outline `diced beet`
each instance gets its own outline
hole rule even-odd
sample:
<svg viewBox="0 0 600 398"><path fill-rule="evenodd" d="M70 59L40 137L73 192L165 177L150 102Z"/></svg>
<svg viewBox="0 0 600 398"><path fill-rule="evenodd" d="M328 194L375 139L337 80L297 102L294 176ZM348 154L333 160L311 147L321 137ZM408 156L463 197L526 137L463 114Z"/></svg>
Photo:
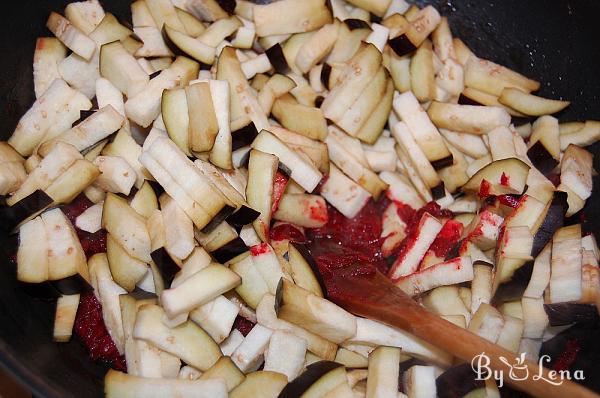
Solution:
<svg viewBox="0 0 600 398"><path fill-rule="evenodd" d="M270 229L270 239L275 241L286 240L286 239L295 242L302 243L306 243L306 238L303 233L303 232L293 225L288 223L282 223Z"/></svg>
<svg viewBox="0 0 600 398"><path fill-rule="evenodd" d="M107 363L117 370L126 371L125 357L119 353L105 326L102 315L102 306L93 293L86 293L81 295L80 301L73 330L86 347L92 360L99 360Z"/></svg>
<svg viewBox="0 0 600 398"><path fill-rule="evenodd" d="M235 320L233 326L233 328L237 329L244 336L246 336L252 329L255 325L255 323L243 317L238 315Z"/></svg>
<svg viewBox="0 0 600 398"><path fill-rule="evenodd" d="M74 226L77 217L90 207L94 205L84 194L79 194L71 203L61 206L61 209L65 215Z"/></svg>

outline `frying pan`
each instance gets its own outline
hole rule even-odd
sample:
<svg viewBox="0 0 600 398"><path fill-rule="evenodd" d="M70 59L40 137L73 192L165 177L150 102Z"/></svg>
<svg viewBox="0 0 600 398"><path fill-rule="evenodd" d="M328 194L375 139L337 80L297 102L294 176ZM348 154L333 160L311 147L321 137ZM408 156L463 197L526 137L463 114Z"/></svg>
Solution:
<svg viewBox="0 0 600 398"><path fill-rule="evenodd" d="M600 119L600 80L596 77L600 63L597 18L600 13L600 2L592 0L527 0L478 1L472 0L449 0L445 1L417 1L418 5L432 4L444 15L449 17L453 33L465 41L477 55L505 65L542 82L541 95L572 100L573 104L558 116L561 121ZM12 373L38 397L101 397L103 377L107 368L101 364L89 362L85 349L76 339L66 344L54 344L51 337L55 304L32 299L19 289L15 280L15 270L8 257L14 252L15 241L5 236L0 236L0 365ZM35 40L38 36L50 36L44 25L50 11L62 11L68 0L4 0L0 14L0 89L0 138L6 141L21 116L33 102L32 62ZM600 237L600 221L595 221L600 215L598 180L596 178L593 193L585 210L588 230ZM129 0L101 0L105 8L121 19L130 20ZM586 384L600 391L600 381L588 375ZM595 167L599 171L599 145L594 145L591 150L596 154ZM591 357L586 359L589 365L600 359ZM591 328L593 333L600 329Z"/></svg>

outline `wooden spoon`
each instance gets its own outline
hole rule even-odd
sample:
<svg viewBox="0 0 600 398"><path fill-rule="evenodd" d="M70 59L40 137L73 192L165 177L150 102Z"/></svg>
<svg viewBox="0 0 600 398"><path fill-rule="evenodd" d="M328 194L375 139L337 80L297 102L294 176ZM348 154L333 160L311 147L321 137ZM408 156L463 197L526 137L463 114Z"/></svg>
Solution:
<svg viewBox="0 0 600 398"><path fill-rule="evenodd" d="M489 357L491 370L503 371L505 382L515 388L539 398L565 398L569 397L588 398L600 398L597 394L574 382L565 379L561 385L555 385L540 379L534 380L534 375L540 375L550 380L549 371L530 361L524 361L530 376L524 380L511 380L509 376L510 367L501 361L499 357L506 357L511 364L515 354L443 319L424 308L398 288L387 278L378 272L366 275L347 273L342 276L334 276L328 285L328 298L353 314L382 322L410 333L469 363L477 356L483 353Z"/></svg>

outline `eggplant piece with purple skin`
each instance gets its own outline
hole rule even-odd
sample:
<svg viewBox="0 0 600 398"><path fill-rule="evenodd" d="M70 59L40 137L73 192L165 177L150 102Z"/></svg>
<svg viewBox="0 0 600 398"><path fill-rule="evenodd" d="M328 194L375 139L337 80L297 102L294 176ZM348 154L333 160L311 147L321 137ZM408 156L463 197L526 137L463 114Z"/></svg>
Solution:
<svg viewBox="0 0 600 398"><path fill-rule="evenodd" d="M157 298L157 294L149 292L140 288L136 286L136 287L133 291L128 293L128 297L129 295L137 301L155 299Z"/></svg>
<svg viewBox="0 0 600 398"><path fill-rule="evenodd" d="M352 18L348 18L343 21L345 23L349 30L361 29L365 29L372 30L370 26L366 21L359 19Z"/></svg>
<svg viewBox="0 0 600 398"><path fill-rule="evenodd" d="M441 183L431 189L431 193L434 201L442 198L446 195L445 191L445 187L443 182L439 182ZM450 161L452 162L452 157L450 157ZM444 159L439 160L444 162Z"/></svg>
<svg viewBox="0 0 600 398"><path fill-rule="evenodd" d="M235 212L228 216L226 220L229 225L236 227L243 227L243 226L251 223L258 218L261 213L257 211L250 207L243 205Z"/></svg>
<svg viewBox="0 0 600 398"><path fill-rule="evenodd" d="M298 272L307 274L311 272L320 288L322 297L327 298L327 291L325 282L317 264L306 245L290 241L289 245L293 247L302 258L304 260L304 264L300 264L298 265L303 266L301 270L296 268L296 264L289 264L292 268L292 274L294 279L297 284L306 289L312 291L311 289L307 289L307 286L302 286L297 279L296 273ZM290 256L288 250L288 260L289 261ZM303 276L306 277L310 278L310 275Z"/></svg>
<svg viewBox="0 0 600 398"><path fill-rule="evenodd" d="M219 212L206 226L202 228L201 232L207 234L211 232L220 224L233 214L235 210L235 208L226 204Z"/></svg>
<svg viewBox="0 0 600 398"><path fill-rule="evenodd" d="M285 75L291 72L291 69L288 64L282 49L281 44L277 43L265 51L265 53L276 72Z"/></svg>
<svg viewBox="0 0 600 398"><path fill-rule="evenodd" d="M556 303L552 304L544 304L544 308L549 320L550 326L562 326L581 322L596 323L600 322L600 316L595 305L574 303Z"/></svg>
<svg viewBox="0 0 600 398"><path fill-rule="evenodd" d="M232 133L232 151L235 151L243 147L250 145L254 140L259 133L256 128L256 127L252 121L246 126L241 128L233 132Z"/></svg>
<svg viewBox="0 0 600 398"><path fill-rule="evenodd" d="M544 146L541 141L537 141L527 152L527 156L535 167L545 176L547 176L555 169L559 162L554 158Z"/></svg>
<svg viewBox="0 0 600 398"><path fill-rule="evenodd" d="M37 190L8 208L4 207L0 208L0 216L3 220L2 226L0 228L5 232L11 231L18 225L30 217L41 211L53 203L53 199L41 190Z"/></svg>
<svg viewBox="0 0 600 398"><path fill-rule="evenodd" d="M321 82L325 88L329 89L329 82L332 68L331 67L328 63L323 63L320 78Z"/></svg>
<svg viewBox="0 0 600 398"><path fill-rule="evenodd" d="M344 366L336 362L328 361L323 360L309 365L303 373L295 379L287 384L285 388L281 392L277 398L299 398L316 382L322 377L328 373L338 368Z"/></svg>
<svg viewBox="0 0 600 398"><path fill-rule="evenodd" d="M73 123L72 125L75 126L77 125L98 111L98 109L91 109L89 110L80 110L80 118Z"/></svg>
<svg viewBox="0 0 600 398"><path fill-rule="evenodd" d="M480 106L484 105L479 102L461 93L459 96L458 100L458 104L461 105L465 105Z"/></svg>
<svg viewBox="0 0 600 398"><path fill-rule="evenodd" d="M529 261L517 269L510 280L504 283L500 284L493 298L492 302L495 304L516 300L520 300L523 296L523 294L528 285L532 275L534 262L533 261Z"/></svg>
<svg viewBox="0 0 600 398"><path fill-rule="evenodd" d="M432 167L437 171L446 167L451 166L453 165L454 161L453 155L451 155L444 158L436 160L431 162ZM443 196L441 197L445 196L445 192Z"/></svg>
<svg viewBox="0 0 600 398"><path fill-rule="evenodd" d="M248 251L249 249L241 238L239 236L233 240L229 242L225 245L214 251L210 253L218 262L223 264Z"/></svg>
<svg viewBox="0 0 600 398"><path fill-rule="evenodd" d="M70 295L89 292L94 290L93 288L81 275L77 274L70 277L50 282L53 287L62 295Z"/></svg>
<svg viewBox="0 0 600 398"><path fill-rule="evenodd" d="M415 358L411 358L400 363L399 368L399 391L406 391L404 384L404 373L409 369L414 366L427 366L428 364L424 361Z"/></svg>
<svg viewBox="0 0 600 398"><path fill-rule="evenodd" d="M532 251L531 255L535 258L552 238L556 230L564 226L565 216L568 208L567 197L567 193L559 191L556 191L550 204L550 206L542 223L538 230L534 236L533 241Z"/></svg>
<svg viewBox="0 0 600 398"><path fill-rule="evenodd" d="M180 271L181 268L175 263L168 253L164 247L154 250L151 254L152 261L154 262L160 271L166 285L169 286L174 278L176 273Z"/></svg>
<svg viewBox="0 0 600 398"><path fill-rule="evenodd" d="M234 0L216 0L217 4L226 12L230 15L234 15L236 6L236 1Z"/></svg>
<svg viewBox="0 0 600 398"><path fill-rule="evenodd" d="M403 56L414 52L417 48L410 40L406 34L401 35L396 37L392 39L388 40L388 44L392 49L398 56Z"/></svg>
<svg viewBox="0 0 600 398"><path fill-rule="evenodd" d="M482 380L476 380L476 375L471 367L471 364L463 364L449 368L436 379L437 394L439 398L461 398L472 391L485 387L485 382Z"/></svg>
<svg viewBox="0 0 600 398"><path fill-rule="evenodd" d="M570 370L572 377L575 371L580 371L586 379L574 381L583 385L595 391L600 391L600 368L598 365L598 358L600 358L600 344L598 344L598 337L600 334L600 322L593 323L578 323L563 331L551 339L543 343L539 355L546 355L550 358L550 362L543 365L549 369L560 370Z"/></svg>

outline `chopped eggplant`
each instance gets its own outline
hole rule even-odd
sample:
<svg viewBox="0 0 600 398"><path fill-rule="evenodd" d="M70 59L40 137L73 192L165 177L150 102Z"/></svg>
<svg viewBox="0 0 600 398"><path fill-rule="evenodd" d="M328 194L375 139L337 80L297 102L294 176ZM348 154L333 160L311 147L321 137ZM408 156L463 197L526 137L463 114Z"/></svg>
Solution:
<svg viewBox="0 0 600 398"><path fill-rule="evenodd" d="M305 290L282 278L277 289L277 299L276 306L277 316L284 320L298 325L302 325L312 332L330 341L337 343L342 342L356 333L356 317L332 303Z"/></svg>

